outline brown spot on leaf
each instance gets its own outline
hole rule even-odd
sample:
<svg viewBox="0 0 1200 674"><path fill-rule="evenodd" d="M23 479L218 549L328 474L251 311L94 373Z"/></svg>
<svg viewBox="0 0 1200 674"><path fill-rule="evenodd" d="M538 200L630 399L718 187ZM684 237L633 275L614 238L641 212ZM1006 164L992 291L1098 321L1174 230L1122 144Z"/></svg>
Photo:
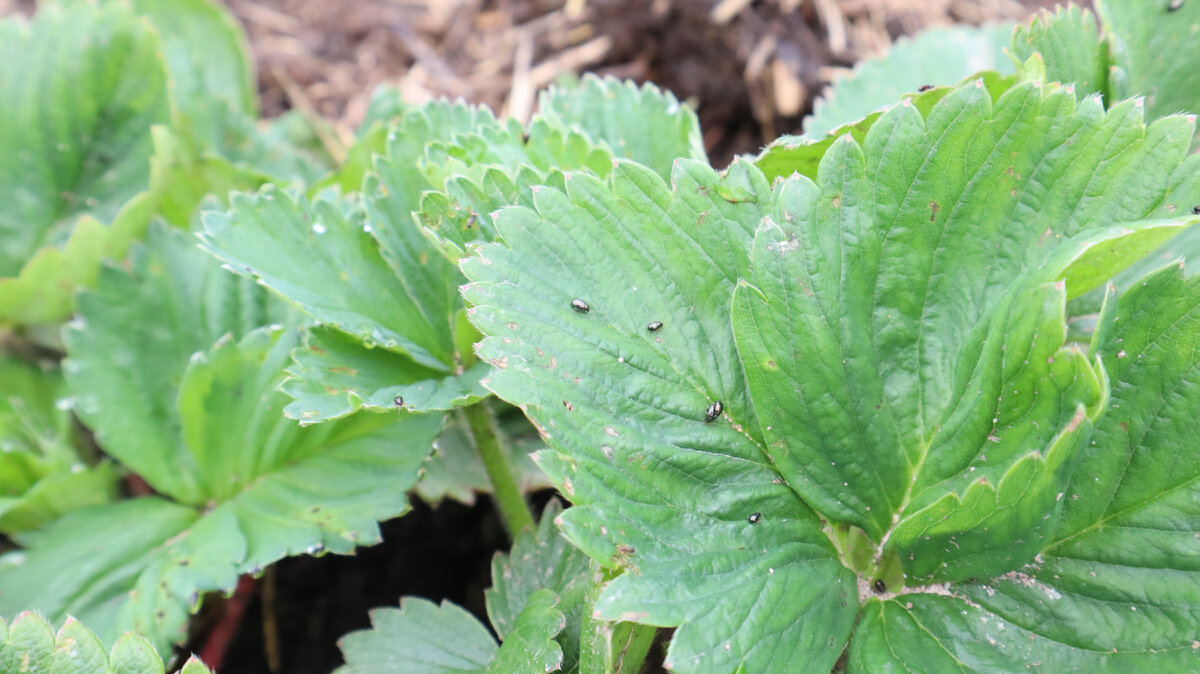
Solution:
<svg viewBox="0 0 1200 674"><path fill-rule="evenodd" d="M937 214L940 209L940 205L935 201L930 200L929 205L931 211L930 222L934 222Z"/></svg>

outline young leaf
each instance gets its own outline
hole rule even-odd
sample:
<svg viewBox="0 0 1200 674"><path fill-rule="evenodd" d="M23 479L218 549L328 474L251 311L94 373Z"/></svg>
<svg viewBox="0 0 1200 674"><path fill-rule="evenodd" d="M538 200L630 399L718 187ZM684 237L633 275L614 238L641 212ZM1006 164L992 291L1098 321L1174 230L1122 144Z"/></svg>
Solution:
<svg viewBox="0 0 1200 674"><path fill-rule="evenodd" d="M579 131L560 128L537 115L526 130L512 120L504 127L485 127L475 133L458 135L453 141L429 144L422 166L430 182L442 191L425 194L419 216L422 225L444 255L453 260L464 258L471 244L495 240L496 236L493 212L512 204L532 205L532 188L540 185L563 186L563 171L586 170L605 178L612 169L613 155Z"/></svg>
<svg viewBox="0 0 1200 674"><path fill-rule="evenodd" d="M1013 24L1000 24L981 28L963 26L929 29L912 38L903 38L897 41L883 57L859 62L852 74L838 79L815 101L813 113L804 120L804 131L807 136L819 137L840 126L867 116L871 112L925 86L951 85L981 70L996 70L1006 74L1013 72L1011 60L1003 53L1013 36Z"/></svg>
<svg viewBox="0 0 1200 674"><path fill-rule="evenodd" d="M164 674L164 664L147 641L131 632L119 639L109 655L94 633L74 618L68 618L56 635L49 624L40 616L32 612L24 612L16 617L11 625L0 617L0 672L43 672L47 674ZM209 674L210 670L193 655L181 669L181 674Z"/></svg>
<svg viewBox="0 0 1200 674"><path fill-rule="evenodd" d="M102 257L124 252L125 226L106 227L128 201L148 185L151 145L150 126L168 121L169 107L166 77L154 32L122 6L99 7L89 4L67 10L52 4L42 8L29 25L13 17L0 21L0 58L9 73L0 83L0 163L0 200L7 205L0 214L0 275L3 279L0 320L57 321L69 313L69 289L90 282Z"/></svg>
<svg viewBox="0 0 1200 674"><path fill-rule="evenodd" d="M591 580L591 564L586 555L572 546L560 534L554 521L563 510L557 502L552 502L543 512L536 532L526 530L517 535L509 555L497 554L492 561L493 587L484 592L489 620L501 639L505 640L516 630L521 614L540 590L552 590L559 598L557 609L566 619L557 639L563 650L562 669L569 672L578 668L581 619Z"/></svg>
<svg viewBox="0 0 1200 674"><path fill-rule="evenodd" d="M826 647L849 636L855 605L853 575L843 568L811 512L781 483L759 447L759 435L729 325L730 297L737 278L745 272L752 230L770 208L770 190L760 173L739 160L723 179L706 165L680 160L671 190L652 170L621 161L609 185L585 174L570 174L564 193L547 188L534 191L535 210L521 207L503 210L496 223L505 246L488 244L462 265L474 282L463 290L474 305L472 318L487 337L479 353L500 368L486 384L503 399L521 405L555 451L539 453L539 464L577 505L561 515L566 536L606 567L629 569L606 588L595 607L599 618L677 627L668 657L669 666L679 671L723 671L743 662L748 670L767 671L785 661L803 671L829 671L838 655ZM586 314L571 305L577 299L587 304ZM721 404L709 424L705 412Z"/></svg>
<svg viewBox="0 0 1200 674"><path fill-rule="evenodd" d="M588 73L576 87L552 87L539 95L539 117L565 130L575 128L582 130L590 139L605 144L614 156L633 160L649 167L665 179L670 177L674 160L691 159L707 163L707 157L695 112L682 104L669 92L664 92L651 84L638 86L631 81L622 81L612 77L600 78Z"/></svg>
<svg viewBox="0 0 1200 674"><path fill-rule="evenodd" d="M1151 119L1183 111L1200 114L1200 71L1191 66L1200 59L1200 42L1195 38L1197 25L1200 20L1200 3L1193 1L1162 0L1136 3L1107 0L1097 0L1096 7L1111 47L1111 57L1114 70L1110 89L1114 99L1140 95L1145 97L1148 115Z"/></svg>

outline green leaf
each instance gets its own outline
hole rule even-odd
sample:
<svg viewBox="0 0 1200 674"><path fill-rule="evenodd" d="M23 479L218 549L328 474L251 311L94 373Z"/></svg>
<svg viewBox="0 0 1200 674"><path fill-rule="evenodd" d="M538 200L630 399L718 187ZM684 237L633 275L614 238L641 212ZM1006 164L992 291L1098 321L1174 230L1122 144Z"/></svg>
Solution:
<svg viewBox="0 0 1200 674"><path fill-rule="evenodd" d="M815 102L813 114L804 120L804 131L807 136L819 137L843 125L867 116L871 112L925 86L952 85L979 71L997 70L1005 74L1013 72L1011 60L1003 53L1013 35L1013 24L1001 24L980 28L965 26L929 29L912 38L901 38L880 58L860 62L850 75L836 80Z"/></svg>
<svg viewBox="0 0 1200 674"><path fill-rule="evenodd" d="M558 672L563 664L563 652L554 638L565 626L564 616L556 607L559 598L550 590L542 588L530 595L515 623L505 638L498 652L486 671L498 674L514 674L532 672Z"/></svg>
<svg viewBox="0 0 1200 674"><path fill-rule="evenodd" d="M965 596L953 593L946 597L933 594L908 594L889 601L871 601L865 608L849 652L847 671L853 674L868 674L884 671L917 671L931 674L971 672L1002 672L1023 671L1111 673L1153 671L1183 672L1193 670L1197 655L1191 646L1159 653L1091 648L1073 634L1031 625L1029 620L981 609L973 598L984 591ZM1061 601L1058 591L1021 576L1003 583L1023 588L1039 604ZM1093 613L1081 616L1080 627L1085 634L1103 630L1103 620ZM1105 611L1105 617L1118 615L1115 610Z"/></svg>
<svg viewBox="0 0 1200 674"><path fill-rule="evenodd" d="M106 460L91 466L82 460L75 447L65 389L58 369L47 369L0 355L0 532L11 534L37 528L65 513L83 506L106 502L115 496L115 474Z"/></svg>
<svg viewBox="0 0 1200 674"><path fill-rule="evenodd" d="M576 87L552 87L539 95L539 117L563 129L578 128L594 141L606 144L614 156L633 160L651 168L665 179L670 178L675 159L691 159L708 162L697 117L691 109L677 100L671 92L663 92L651 83L640 86L630 80L622 81L612 77L600 78L588 73Z"/></svg>
<svg viewBox="0 0 1200 674"><path fill-rule="evenodd" d="M308 350L296 353L296 366L285 389L297 399L287 413L310 424L342 416L361 408L389 409L398 395L416 411L441 410L472 403L486 395L477 383L488 367L476 365L473 354L462 349L473 341L474 331L460 318L462 303L457 291L462 275L422 234L412 218L422 190L429 186L416 165L428 142L497 123L487 110L441 101L410 112L387 135L387 157L379 157L364 186L365 215L321 201L294 200L269 187L254 198L236 198L231 212L206 214L204 239L208 249L238 271L255 277L333 329L312 332Z"/></svg>
<svg viewBox="0 0 1200 674"><path fill-rule="evenodd" d="M1040 54L1049 80L1072 84L1077 95L1081 97L1093 94L1107 94L1107 60L1105 56L1106 47L1100 39L1095 18L1088 9L1069 5L1052 12L1044 11L1025 25L1018 26L1012 38L1013 56L1023 63L1036 53Z"/></svg>
<svg viewBox="0 0 1200 674"><path fill-rule="evenodd" d="M216 262L196 250L193 238L177 230L157 226L150 229L145 246L135 246L130 255L127 271L113 267L103 267L95 290L78 297L80 321L64 333L70 355L64 366L76 402L75 410L109 454L147 480L157 491L188 503L200 503L204 500L184 449L179 446L179 421L174 409L178 387L192 354L207 348L227 332L237 339L260 325L290 321L287 311L259 288L220 269Z"/></svg>
<svg viewBox="0 0 1200 674"><path fill-rule="evenodd" d="M460 260L475 243L494 241L497 235L492 213L513 203L531 207L533 188L543 185L563 187L565 171L585 170L605 178L612 169L613 155L579 131L561 128L536 116L527 129L512 121L503 127L484 127L476 133L457 135L453 141L431 143L421 164L427 179L441 191L426 194L421 203L420 222L445 256L453 260Z"/></svg>
<svg viewBox="0 0 1200 674"><path fill-rule="evenodd" d="M413 597L403 597L399 608L375 609L371 614L372 628L347 634L339 643L347 663L336 670L336 674L389 674L398 670L415 674L442 674L494 672L501 674L522 674L559 671L563 655L554 637L563 627L563 615L554 607L558 598L549 590L539 590L530 597L503 645L498 647L486 627L465 610L447 602L437 605L427 600Z"/></svg>
<svg viewBox="0 0 1200 674"><path fill-rule="evenodd" d="M551 479L577 505L561 515L564 535L604 566L628 570L606 589L595 606L599 618L678 627L667 660L676 671L724 671L743 663L749 671L768 671L783 661L809 671L829 671L838 655L826 646L846 639L854 619L854 579L841 565L811 512L780 481L759 447L759 436L729 324L731 293L738 277L745 273L753 229L770 208L770 190L759 171L738 160L723 178L699 162L679 161L670 189L652 170L621 161L610 184L584 174L570 174L565 193L543 188L534 193L535 210L521 207L503 210L496 223L505 246L490 244L462 263L473 283L464 289L476 324L487 337L478 352L499 368L486 384L503 399L521 406L553 448L537 457ZM722 400L725 416L705 424L705 409ZM575 298L589 305L585 314L571 308ZM748 518L757 511L762 519L753 525Z"/></svg>
<svg viewBox="0 0 1200 674"><path fill-rule="evenodd" d="M566 620L558 637L563 656L562 667L563 671L574 671L578 666L581 619L591 580L591 563L585 554L572 546L560 534L554 521L563 510L557 502L552 502L543 512L536 532L524 530L518 534L509 553L497 555L492 562L493 587L484 592L489 620L503 641L517 629L521 614L540 590L551 589L559 598L557 609Z"/></svg>
<svg viewBox="0 0 1200 674"><path fill-rule="evenodd" d="M1127 249L1145 251L1189 221L1139 221L1159 208L1191 135L1172 120L1144 128L1139 107L1128 102L1103 113L1096 98L1078 103L1063 89L1021 83L993 102L977 81L958 88L942 99L925 118L907 102L890 109L871 126L862 145L843 135L822 159L816 182L797 176L780 187L777 213L756 240L750 283L735 298L734 328L769 451L785 479L823 515L859 527L901 561L911 582L989 577L1019 568L1043 548L1053 528L1076 451L1105 402L1104 372L1073 345L1066 345L1064 299L1089 289L1136 259ZM1125 221L1129 232L1110 229ZM1053 192L1043 187L1055 175Z"/></svg>
<svg viewBox="0 0 1200 674"><path fill-rule="evenodd" d="M1200 42L1195 38L1200 21L1200 3L1184 2L1174 9L1172 0L1139 3L1099 0L1096 7L1110 45L1113 74L1110 85L1113 98L1118 99L1133 96L1144 96L1148 117L1152 119L1182 111L1200 114L1200 73L1192 66L1200 57Z"/></svg>
<svg viewBox="0 0 1200 674"><path fill-rule="evenodd" d="M446 602L439 605L421 598L403 597L398 608L381 608L371 612L372 629L349 633L338 642L347 663L337 670L335 674L391 674L399 670L413 674L447 674L485 671L499 649L487 628L462 608Z"/></svg>
<svg viewBox="0 0 1200 674"><path fill-rule="evenodd" d="M0 574L0 613L35 608L56 619L69 613L102 627L105 640L131 628L146 636L163 654L169 644L182 639L188 609L196 610L202 592L232 589L239 574L254 571L288 554L346 553L379 540L377 521L402 513L408 506L406 495L442 423L441 415L362 415L312 428L301 428L281 414L288 397L277 390L299 336L295 328L253 328L287 314L260 288L223 270L178 230L157 227L130 258L129 271L107 267L94 292L80 296L80 322L68 329L68 379L79 416L92 427L103 450L140 474L163 498L145 498L77 511L19 540L28 549L11 554Z"/></svg>
<svg viewBox="0 0 1200 674"><path fill-rule="evenodd" d="M161 40L163 53L171 83L172 99L175 105L176 123L195 132L208 148L220 148L234 118L254 118L258 116L257 79L247 39L236 19L223 5L212 0L130 0L133 11L150 18Z"/></svg>
<svg viewBox="0 0 1200 674"><path fill-rule="evenodd" d="M428 458L423 466L424 475L416 487L417 494L426 502L436 503L446 497L467 504L475 503L475 493L491 493L492 485L478 451L465 433L467 425L458 414L447 416L447 425L434 443L435 453ZM534 463L531 454L546 447L532 427L513 407L502 405L505 410L497 410L501 415L507 409L509 418L500 417L498 426L502 435L500 447L522 493L528 493L551 486L544 474Z"/></svg>
<svg viewBox="0 0 1200 674"><path fill-rule="evenodd" d="M1200 510L1196 509L1200 469L1195 418L1200 401L1200 278L1184 278L1180 265L1172 265L1153 274L1118 299L1111 293L1102 314L1094 351L1108 366L1113 381L1112 402L1083 453L1064 499L1063 521L1053 545L1031 565L985 586L967 588L963 595L1018 627L1077 648L1112 654L1111 669L1183 671L1195 665L1200 615Z"/></svg>
<svg viewBox="0 0 1200 674"><path fill-rule="evenodd" d="M127 202L149 185L150 125L166 122L170 111L165 70L158 54L158 41L150 28L123 7L82 6L68 10L52 5L43 8L30 24L14 17L0 21L0 57L11 75L0 80L0 157L0 200L7 204L0 216L0 278L0 307L0 321L51 322L67 316L71 289L92 282L102 256L121 256L129 240L144 228L148 213L142 213L142 204Z"/></svg>
<svg viewBox="0 0 1200 674"><path fill-rule="evenodd" d="M477 402L491 394L478 381L490 371L490 365L478 363L460 374L447 374L423 366L383 348L367 348L356 338L331 328L313 328L307 331L304 344L293 353L294 366L288 370L290 376L281 389L295 400L284 411L290 417L305 422L339 418L360 409L379 411L395 409L397 399L403 400L401 407L414 412L443 411Z"/></svg>
<svg viewBox="0 0 1200 674"><path fill-rule="evenodd" d="M326 200L310 202L268 186L255 196L237 195L232 200L232 209L226 213L206 211L202 239L207 249L239 273L255 278L321 321L353 335L369 346L381 347L407 356L422 366L447 373L453 362L450 316L446 310L452 290L448 280L458 273L438 255L427 256L424 262L431 269L424 275L415 267L405 268L402 277L389 262L374 235L375 229L388 226L376 219L364 224L360 216ZM442 278L437 285L422 282L425 276Z"/></svg>
<svg viewBox="0 0 1200 674"><path fill-rule="evenodd" d="M24 612L16 617L11 625L0 617L0 672L41 672L47 674L162 674L164 670L163 662L145 640L135 634L128 634L115 645L110 656L94 633L74 618L68 618L56 635L49 624L40 616L32 612ZM194 656L184 665L183 674L206 674L210 671Z"/></svg>

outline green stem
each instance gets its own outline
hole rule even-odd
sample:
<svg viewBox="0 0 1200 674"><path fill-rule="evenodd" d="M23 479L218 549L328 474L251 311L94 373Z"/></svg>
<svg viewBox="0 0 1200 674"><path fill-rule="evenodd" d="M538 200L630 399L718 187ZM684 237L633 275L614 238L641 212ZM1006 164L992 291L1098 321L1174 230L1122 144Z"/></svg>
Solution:
<svg viewBox="0 0 1200 674"><path fill-rule="evenodd" d="M491 483L494 497L499 507L510 534L513 538L524 528L533 528L534 520L522 493L515 480L510 466L501 449L499 432L493 412L485 401L460 409L465 417L476 448L483 462Z"/></svg>
<svg viewBox="0 0 1200 674"><path fill-rule="evenodd" d="M582 609L582 620L580 646L580 674L636 674L641 670L647 655L657 633L656 627L628 622L611 622L594 617L594 605L604 587L614 574L598 568L593 562L592 582Z"/></svg>

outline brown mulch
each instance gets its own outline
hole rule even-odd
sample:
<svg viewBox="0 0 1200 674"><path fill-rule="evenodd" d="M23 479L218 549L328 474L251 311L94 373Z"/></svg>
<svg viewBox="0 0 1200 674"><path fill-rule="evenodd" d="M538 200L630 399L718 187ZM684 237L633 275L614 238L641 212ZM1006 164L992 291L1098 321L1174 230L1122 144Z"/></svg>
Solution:
<svg viewBox="0 0 1200 674"><path fill-rule="evenodd" d="M249 33L259 69L264 115L271 116L293 107L312 110L332 120L343 141L349 143L375 86L387 82L399 86L408 100L418 102L442 96L482 103L519 119L527 118L535 104L536 92L564 74L590 71L657 83L698 107L707 146L715 165L723 165L736 153L751 152L779 134L798 131L800 121L824 86L859 59L882 53L896 37L940 25L1023 19L1035 8L1052 4L1051 0L283 0L227 0Z"/></svg>

